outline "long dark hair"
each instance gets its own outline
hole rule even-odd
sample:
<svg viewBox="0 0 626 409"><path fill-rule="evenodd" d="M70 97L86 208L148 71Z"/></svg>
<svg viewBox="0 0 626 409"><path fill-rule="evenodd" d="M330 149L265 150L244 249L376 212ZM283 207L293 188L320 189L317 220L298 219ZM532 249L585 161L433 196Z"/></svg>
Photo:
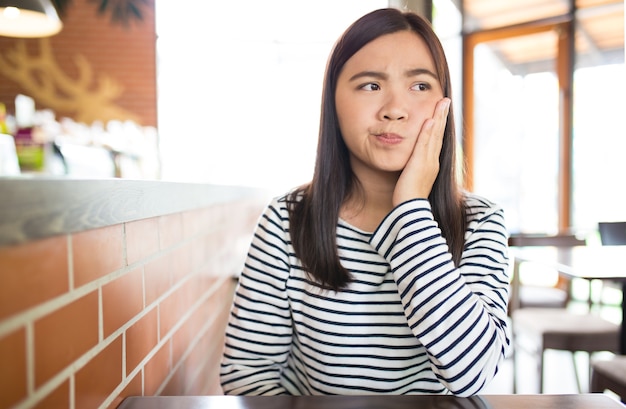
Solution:
<svg viewBox="0 0 626 409"><path fill-rule="evenodd" d="M337 41L328 61L325 74L316 162L312 181L291 193L288 198L291 240L296 256L300 259L304 270L324 288L338 290L346 286L351 280L351 275L340 263L336 243L336 232L340 208L345 199L360 187L351 169L348 150L341 135L335 104L335 92L338 77L345 63L361 48L380 36L406 30L414 32L425 40L433 58L444 96L451 97L450 77L444 51L429 22L416 14L389 8L370 12L353 23ZM439 224L456 264L460 263L464 242L464 236L467 220L465 208L456 173L455 138L453 114L450 106L440 157L440 169L429 197L435 219Z"/></svg>

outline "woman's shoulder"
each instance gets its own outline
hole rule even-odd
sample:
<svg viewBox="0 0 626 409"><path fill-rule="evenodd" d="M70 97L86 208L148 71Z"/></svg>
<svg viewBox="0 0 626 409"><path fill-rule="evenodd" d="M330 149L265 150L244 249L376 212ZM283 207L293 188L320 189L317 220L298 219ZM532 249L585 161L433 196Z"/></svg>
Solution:
<svg viewBox="0 0 626 409"><path fill-rule="evenodd" d="M462 193L467 207L497 207L497 205L491 200L485 197L480 195L473 192L463 191Z"/></svg>
<svg viewBox="0 0 626 409"><path fill-rule="evenodd" d="M301 201L303 197L303 189L300 187L296 188L293 188L281 194L276 195L271 199L270 204L276 207L284 208L288 208L290 205Z"/></svg>
<svg viewBox="0 0 626 409"><path fill-rule="evenodd" d="M463 192L465 205L469 216L474 219L480 218L489 215L496 213L502 213L502 208L497 204L491 200L485 197L472 192L465 191Z"/></svg>
<svg viewBox="0 0 626 409"><path fill-rule="evenodd" d="M465 236L466 242L466 247L471 243L470 247L475 245L480 242L480 246L491 247L502 253L502 248L507 246L506 245L508 235L505 222L505 216L502 207L493 201L475 193L464 192L467 216L467 223ZM482 239L488 239L486 242Z"/></svg>
<svg viewBox="0 0 626 409"><path fill-rule="evenodd" d="M282 219L288 219L288 215L290 210L294 204L301 201L303 196L302 188L294 188L281 194L278 194L272 197L269 201L266 208L266 213L274 213Z"/></svg>

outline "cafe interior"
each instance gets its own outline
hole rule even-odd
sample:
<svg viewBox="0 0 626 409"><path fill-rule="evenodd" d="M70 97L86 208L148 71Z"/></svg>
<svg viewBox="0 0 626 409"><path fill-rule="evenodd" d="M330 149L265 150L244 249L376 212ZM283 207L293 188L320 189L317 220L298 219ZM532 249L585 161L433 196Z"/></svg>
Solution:
<svg viewBox="0 0 626 409"><path fill-rule="evenodd" d="M484 395L600 395L619 406L626 402L626 336L624 294L626 290L626 192L621 181L626 173L626 103L624 0L243 0L237 1L169 0L0 0L0 363L0 408L124 408L156 407L157 401L129 402L128 397L220 396L219 366L223 336L232 297L258 217L270 198L310 180L315 158L322 82L326 59L338 35L355 19L376 8L391 7L413 10L430 20L444 47L453 82L453 104L464 188L502 205L509 235L511 351ZM202 403L172 400L173 407ZM237 407L257 407L241 401Z"/></svg>

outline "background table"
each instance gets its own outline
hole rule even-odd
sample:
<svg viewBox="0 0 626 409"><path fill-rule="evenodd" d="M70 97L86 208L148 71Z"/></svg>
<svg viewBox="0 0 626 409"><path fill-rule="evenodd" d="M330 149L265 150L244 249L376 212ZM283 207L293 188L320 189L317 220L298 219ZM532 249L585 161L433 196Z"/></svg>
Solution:
<svg viewBox="0 0 626 409"><path fill-rule="evenodd" d="M288 396L266 397L209 396L199 397L128 397L117 409L284 409L432 409L621 409L625 407L605 394L585 394L583 395L491 395L462 398L447 395L355 396Z"/></svg>
<svg viewBox="0 0 626 409"><path fill-rule="evenodd" d="M620 352L626 355L626 304L623 299L626 294L626 246L579 246L567 248L535 246L537 247L519 247L511 248L511 253L516 264L523 262L532 262L555 268L558 272L572 278L577 278L589 280L602 280L619 282L622 290L622 300L621 304L622 316L620 347ZM519 280L519 274L515 274L514 280ZM516 287L519 288L519 282Z"/></svg>

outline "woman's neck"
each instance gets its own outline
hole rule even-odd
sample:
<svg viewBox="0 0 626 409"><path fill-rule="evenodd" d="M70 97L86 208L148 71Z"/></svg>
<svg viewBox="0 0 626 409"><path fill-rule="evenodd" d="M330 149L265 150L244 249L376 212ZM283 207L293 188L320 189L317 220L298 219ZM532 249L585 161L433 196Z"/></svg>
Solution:
<svg viewBox="0 0 626 409"><path fill-rule="evenodd" d="M400 173L380 172L370 169L361 170L354 172L359 184L352 193L341 206L340 215L345 221L362 230L372 232L376 229L385 216L393 209L392 199L395 186Z"/></svg>

